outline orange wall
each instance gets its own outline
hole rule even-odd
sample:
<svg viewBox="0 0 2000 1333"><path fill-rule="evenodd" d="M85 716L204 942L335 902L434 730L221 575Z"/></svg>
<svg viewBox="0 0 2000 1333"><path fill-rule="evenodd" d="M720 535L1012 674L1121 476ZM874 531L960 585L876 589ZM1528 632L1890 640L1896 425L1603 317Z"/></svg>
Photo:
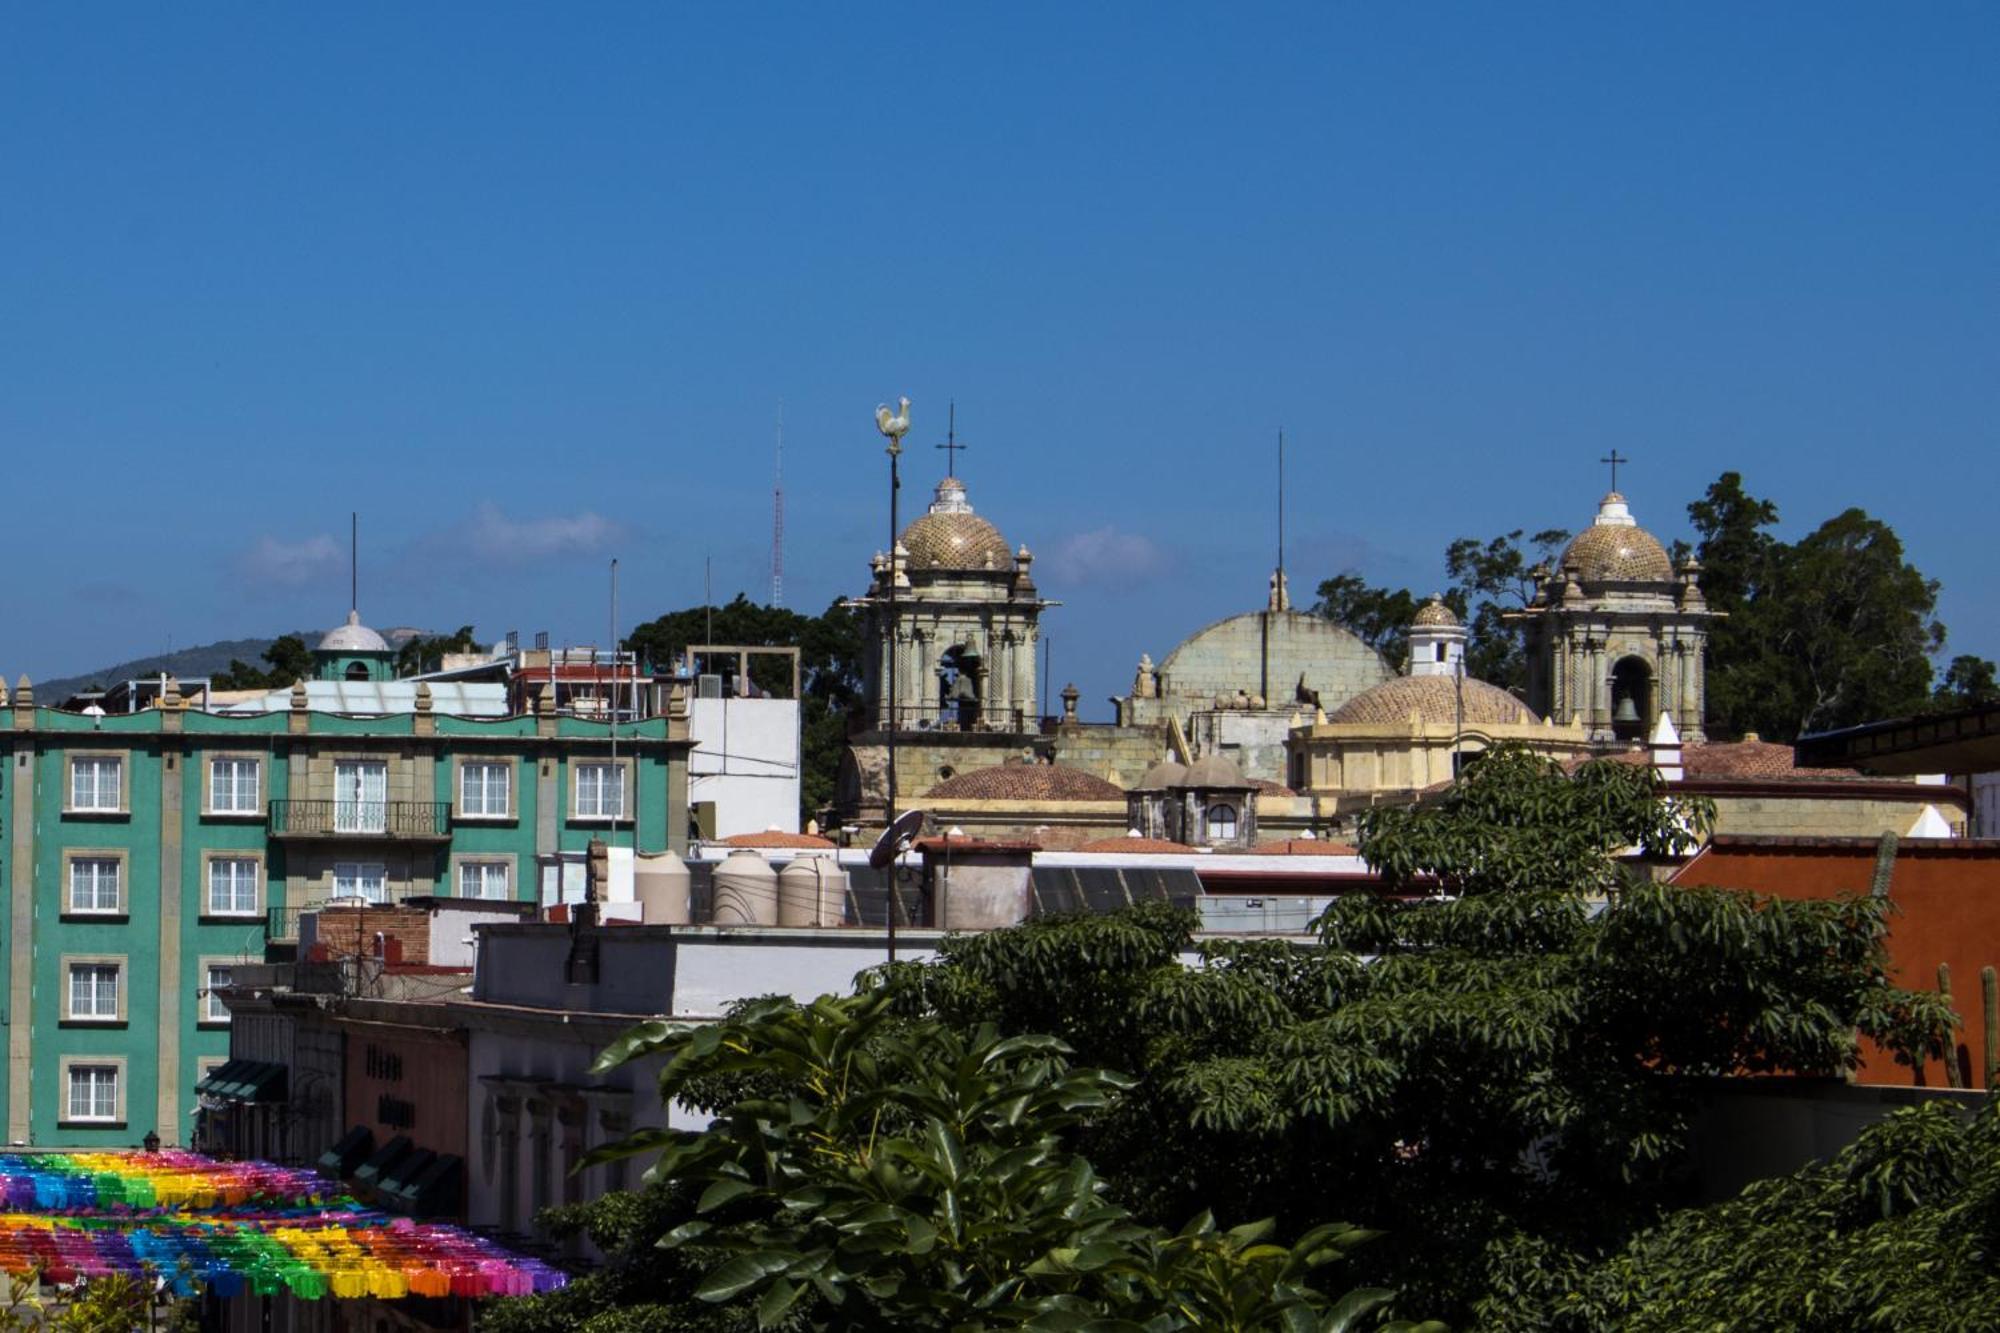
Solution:
<svg viewBox="0 0 2000 1333"><path fill-rule="evenodd" d="M2000 967L2000 847L1990 843L1962 843L1925 847L1906 842L1898 849L1889 895L1898 910L1891 916L1887 942L1892 980L1910 990L1936 990L1938 963L1949 965L1952 999L1960 1018L1961 1067L1970 1065L1970 1086L1983 1086L1985 1028L1980 983L1981 967ZM1695 859L1674 878L1680 884L1753 890L1785 898L1820 899L1867 892L1875 870L1875 847L1863 845L1822 847L1714 847ZM1864 1083L1909 1084L1912 1071L1872 1044L1866 1044L1858 1077ZM1934 1088L1948 1085L1942 1061L1931 1061L1922 1080Z"/></svg>

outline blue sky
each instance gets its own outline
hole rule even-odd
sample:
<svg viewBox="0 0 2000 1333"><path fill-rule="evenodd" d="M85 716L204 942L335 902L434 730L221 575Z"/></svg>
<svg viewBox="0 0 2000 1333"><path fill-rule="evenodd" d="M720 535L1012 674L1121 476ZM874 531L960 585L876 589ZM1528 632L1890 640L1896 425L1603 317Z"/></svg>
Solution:
<svg viewBox="0 0 2000 1333"><path fill-rule="evenodd" d="M861 586L885 527L885 468L871 408L901 392L916 400L912 445L934 443L955 397L974 504L1039 554L1056 669L1097 702L1203 622L1260 604L1273 554L1273 434L1289 433L1294 592L1344 569L1427 590L1451 537L1587 522L1615 445L1637 516L1666 540L1685 532L1684 504L1728 467L1781 504L1790 536L1855 503L1890 521L1943 592L1953 650L2000 656L1990 559L2000 361L2000 6L607 6L400 5L0 7L0 563L0 670L50 677L165 646L338 622L346 608L346 515L362 510L361 609L370 622L602 638L607 561L621 558L624 621L700 601L705 558L719 594L768 591L773 423L785 404L788 604L813 611ZM906 511L923 500L943 456L911 449Z"/></svg>

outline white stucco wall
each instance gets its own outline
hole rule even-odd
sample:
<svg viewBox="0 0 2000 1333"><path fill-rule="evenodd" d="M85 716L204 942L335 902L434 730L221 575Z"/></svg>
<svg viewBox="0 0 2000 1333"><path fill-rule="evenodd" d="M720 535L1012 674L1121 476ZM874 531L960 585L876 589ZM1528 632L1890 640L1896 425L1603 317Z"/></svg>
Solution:
<svg viewBox="0 0 2000 1333"><path fill-rule="evenodd" d="M717 838L774 828L796 833L799 826L801 749L799 703L794 700L749 698L699 699L690 700L689 733L696 743L689 760L689 803L715 802Z"/></svg>

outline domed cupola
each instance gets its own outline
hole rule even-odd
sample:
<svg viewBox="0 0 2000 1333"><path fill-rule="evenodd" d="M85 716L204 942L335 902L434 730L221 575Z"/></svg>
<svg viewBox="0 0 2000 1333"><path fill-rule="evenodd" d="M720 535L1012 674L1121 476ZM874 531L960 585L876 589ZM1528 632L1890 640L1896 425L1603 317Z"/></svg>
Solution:
<svg viewBox="0 0 2000 1333"><path fill-rule="evenodd" d="M975 572L1014 573L1016 557L1008 542L992 523L974 513L962 479L949 475L938 483L928 512L909 525L900 536L901 545L908 551L907 566L913 577L932 571L960 573Z"/></svg>
<svg viewBox="0 0 2000 1333"><path fill-rule="evenodd" d="M1438 594L1433 594L1428 602L1415 613L1408 632L1408 675L1413 676L1454 676L1462 671L1467 632L1457 616Z"/></svg>
<svg viewBox="0 0 2000 1333"><path fill-rule="evenodd" d="M394 651L381 634L359 622L358 610L351 609L346 622L330 631L322 638L314 653L316 680L383 681L393 677Z"/></svg>
<svg viewBox="0 0 2000 1333"><path fill-rule="evenodd" d="M1676 581L1672 565L1664 546L1651 534L1638 526L1623 495L1613 490L1603 498L1593 524L1572 541L1559 562L1559 569L1575 569L1576 577L1585 584L1646 584L1671 585Z"/></svg>

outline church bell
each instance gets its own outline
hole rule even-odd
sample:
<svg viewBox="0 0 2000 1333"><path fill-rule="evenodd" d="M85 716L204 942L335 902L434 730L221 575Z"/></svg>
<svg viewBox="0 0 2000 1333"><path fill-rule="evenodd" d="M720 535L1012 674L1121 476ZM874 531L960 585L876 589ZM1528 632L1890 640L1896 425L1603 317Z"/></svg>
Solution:
<svg viewBox="0 0 2000 1333"><path fill-rule="evenodd" d="M1634 698L1628 694L1619 699L1615 707L1613 719L1614 724L1635 725L1639 723L1640 719Z"/></svg>

